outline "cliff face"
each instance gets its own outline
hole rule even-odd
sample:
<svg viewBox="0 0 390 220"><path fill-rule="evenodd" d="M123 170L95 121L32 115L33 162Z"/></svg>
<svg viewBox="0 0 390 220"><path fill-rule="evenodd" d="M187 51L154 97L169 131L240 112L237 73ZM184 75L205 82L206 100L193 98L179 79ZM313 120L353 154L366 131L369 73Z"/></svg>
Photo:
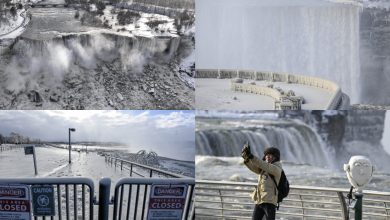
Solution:
<svg viewBox="0 0 390 220"><path fill-rule="evenodd" d="M301 118L308 124L314 127L315 129L323 139L336 153L344 150L344 143L354 141L359 141L364 142L373 146L380 147L382 137L384 129L385 111L380 111L374 110L370 111L366 110L355 110L353 111L317 111L307 112Z"/></svg>
<svg viewBox="0 0 390 220"><path fill-rule="evenodd" d="M361 110L359 111L349 111L348 114L347 121L345 129L345 134L344 141L348 142L349 141L363 141L375 145L379 145L382 138L383 133L384 129L385 111L375 111L377 110L370 111L364 110L366 111Z"/></svg>
<svg viewBox="0 0 390 220"><path fill-rule="evenodd" d="M388 105L390 101L390 97L382 94L389 93L390 89L387 85L389 81L390 65L389 66L390 56L390 33L389 29L390 23L390 9L385 7L379 7L385 3L383 2L378 2L376 3L371 1L372 7L366 6L360 14L360 68L362 81L360 91L365 104L369 104Z"/></svg>
<svg viewBox="0 0 390 220"><path fill-rule="evenodd" d="M317 128L319 134L330 147L334 149L334 152L338 153L340 151L345 132L347 112L345 111L315 111L311 114L313 114L315 119L317 119L314 124Z"/></svg>
<svg viewBox="0 0 390 220"><path fill-rule="evenodd" d="M354 110L356 111L314 111L306 116L307 123L311 124L327 144L329 151L333 152L335 157L334 164L340 168L353 155L363 155L369 157L378 169L379 170L385 170L390 164L390 157L384 150L381 142L384 130L385 116L386 111L371 110L373 111Z"/></svg>

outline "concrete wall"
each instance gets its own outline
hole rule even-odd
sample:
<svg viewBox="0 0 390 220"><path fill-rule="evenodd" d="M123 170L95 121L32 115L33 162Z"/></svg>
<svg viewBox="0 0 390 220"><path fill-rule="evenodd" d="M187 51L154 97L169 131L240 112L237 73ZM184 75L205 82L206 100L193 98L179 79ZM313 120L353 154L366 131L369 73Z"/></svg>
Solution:
<svg viewBox="0 0 390 220"><path fill-rule="evenodd" d="M235 91L257 94L262 95L269 96L276 100L278 100L280 99L282 95L281 94L278 90L272 88L255 85L248 84L238 83L231 82L231 89Z"/></svg>
<svg viewBox="0 0 390 220"><path fill-rule="evenodd" d="M341 88L335 83L329 80L322 79L317 77L300 75L285 73L280 73L266 72L246 70L239 70L201 69L197 69L196 72L196 78L239 78L256 80L277 82L281 82L305 85L324 89L328 90L332 92L332 96L330 100L326 105L326 109L337 109L339 104L341 100L342 94ZM280 98L280 94L277 90L266 87L259 86L246 84L234 83L232 81L232 90L253 93L257 94L270 96L276 99Z"/></svg>

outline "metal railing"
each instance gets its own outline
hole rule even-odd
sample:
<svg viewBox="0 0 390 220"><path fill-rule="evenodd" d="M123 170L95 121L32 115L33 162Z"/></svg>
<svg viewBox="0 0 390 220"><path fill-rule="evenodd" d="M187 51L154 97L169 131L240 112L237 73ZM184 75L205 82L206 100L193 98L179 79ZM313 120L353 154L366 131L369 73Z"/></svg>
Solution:
<svg viewBox="0 0 390 220"><path fill-rule="evenodd" d="M146 219L147 215L149 200L151 189L152 184L169 184L173 185L178 184L186 184L188 187L185 204L183 212L182 219L189 219L190 217L191 210L193 210L192 206L194 206L193 196L194 192L195 180L190 178L165 179L157 178L123 178L118 181L115 187L115 192L113 200L114 202L114 209L113 214L111 219L142 219L140 220Z"/></svg>
<svg viewBox="0 0 390 220"><path fill-rule="evenodd" d="M200 180L196 182L196 218L201 219L251 219L254 205L249 195L257 184L253 183L214 181ZM291 184L289 196L283 200L277 213L278 218L287 216L290 219L349 219L350 215L353 220L354 211L348 208L348 201L345 195L350 191L347 189L319 187L295 186ZM364 191L363 204L363 219L390 219L390 192Z"/></svg>
<svg viewBox="0 0 390 220"><path fill-rule="evenodd" d="M0 145L0 152L5 151L7 151L15 149L20 149L24 147L24 145L15 145L4 144Z"/></svg>
<svg viewBox="0 0 390 220"><path fill-rule="evenodd" d="M170 185L183 184L188 186L185 198L185 203L183 211L182 219L194 218L194 194L195 180L192 178L131 178L127 177L119 180L115 187L115 195L110 199L111 180L108 178L101 179L99 183L99 201L95 200L94 185L92 180L88 178L74 177L70 178L4 178L0 179L0 185L15 184L19 184L31 186L53 186L54 192L54 198L55 216L34 216L34 220L43 219L67 219L87 219L91 220L96 219L104 220L113 219L146 219L149 208L149 200L152 184L159 184ZM98 213L94 212L94 206L98 206Z"/></svg>
<svg viewBox="0 0 390 220"><path fill-rule="evenodd" d="M0 184L22 184L31 186L42 185L50 185L54 187L54 198L56 214L55 219L87 219L94 220L94 184L92 180L87 178L75 177L71 178L4 178L0 179ZM46 216L35 216L34 219L46 219ZM54 219L54 217L50 215L49 219Z"/></svg>
<svg viewBox="0 0 390 220"><path fill-rule="evenodd" d="M105 161L110 164L114 166L115 168L120 167L121 170L129 170L129 175L132 176L135 174L141 177L153 177L153 175L175 178L186 178L186 176L185 176L170 172L161 170L153 167L126 160L111 156L105 155Z"/></svg>

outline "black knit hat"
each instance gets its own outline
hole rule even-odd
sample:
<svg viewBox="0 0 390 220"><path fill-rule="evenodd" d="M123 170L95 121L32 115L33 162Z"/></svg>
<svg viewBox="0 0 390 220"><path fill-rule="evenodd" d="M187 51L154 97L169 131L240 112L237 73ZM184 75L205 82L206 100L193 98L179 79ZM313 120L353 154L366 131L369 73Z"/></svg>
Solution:
<svg viewBox="0 0 390 220"><path fill-rule="evenodd" d="M271 148L266 148L264 151L263 161L264 159L265 161L265 156L268 154L272 154L275 158L276 159L272 162L276 162L280 160L280 153L279 149L278 149L274 147L269 147Z"/></svg>

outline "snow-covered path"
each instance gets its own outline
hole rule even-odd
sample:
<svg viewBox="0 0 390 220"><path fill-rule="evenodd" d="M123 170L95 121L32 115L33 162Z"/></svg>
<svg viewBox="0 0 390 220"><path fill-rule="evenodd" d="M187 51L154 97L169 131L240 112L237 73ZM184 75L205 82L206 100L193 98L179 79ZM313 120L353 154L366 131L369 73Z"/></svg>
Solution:
<svg viewBox="0 0 390 220"><path fill-rule="evenodd" d="M0 39L15 38L23 33L25 29L25 27L28 23L30 20L28 16L27 17L27 12L24 10L19 10L17 13L18 18L12 23L12 21L10 26L2 26L4 27L0 29Z"/></svg>
<svg viewBox="0 0 390 220"><path fill-rule="evenodd" d="M36 153L38 172L38 177L84 177L92 179L94 182L96 190L97 190L100 178L107 177L111 179L111 185L115 185L118 180L123 177L129 177L129 170L125 169L121 170L119 166L115 167L115 166L105 162L105 158L96 152L83 152L72 151L72 163L68 164L68 159L69 153L67 149L56 148L47 146L48 147L36 147ZM0 152L0 178L13 178L34 177L33 159L32 155L24 155L24 151L23 148L16 148L16 149ZM194 174L195 166L196 165L185 162L167 159L161 159L161 166L171 172L181 172ZM133 168L133 170L146 176L148 176L148 172L139 168ZM140 177L136 175L132 175L135 177Z"/></svg>

